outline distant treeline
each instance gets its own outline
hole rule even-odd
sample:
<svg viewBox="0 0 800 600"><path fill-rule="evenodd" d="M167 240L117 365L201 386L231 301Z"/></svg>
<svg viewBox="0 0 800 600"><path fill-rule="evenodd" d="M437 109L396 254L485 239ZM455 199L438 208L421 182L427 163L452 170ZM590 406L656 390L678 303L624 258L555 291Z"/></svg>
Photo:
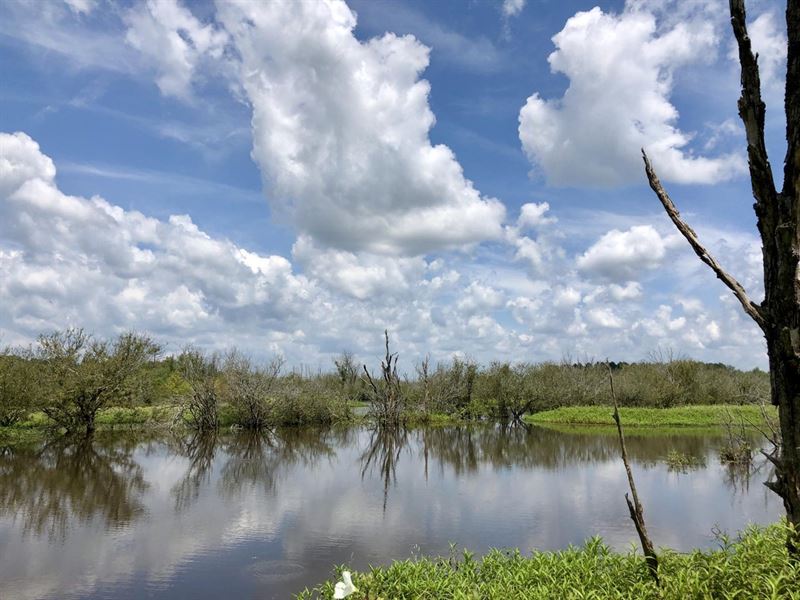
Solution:
<svg viewBox="0 0 800 600"><path fill-rule="evenodd" d="M611 403L607 364L595 362L493 363L484 366L458 358L434 365L426 357L415 364L404 365L404 375L398 376L396 356L387 352L380 367L378 358L365 369L349 352L337 356L328 372L309 373L286 372L282 358L259 363L235 349L222 353L210 353L191 347L174 356L162 356L160 345L144 334L127 333L110 340L96 338L77 328L41 336L34 346L0 349L0 426L10 426L27 419L31 413L42 412L53 425L69 432L93 432L98 411L109 406L174 406L175 423L201 430L217 428L222 421L246 428L329 422L352 418L354 406L366 406L370 415L380 421L424 420L440 414L465 419L515 419L524 414L566 406L605 405ZM763 402L769 397L769 374L757 369L745 372L723 364L708 364L662 354L638 363L611 363L618 400L622 406L669 407L696 404L745 404Z"/></svg>

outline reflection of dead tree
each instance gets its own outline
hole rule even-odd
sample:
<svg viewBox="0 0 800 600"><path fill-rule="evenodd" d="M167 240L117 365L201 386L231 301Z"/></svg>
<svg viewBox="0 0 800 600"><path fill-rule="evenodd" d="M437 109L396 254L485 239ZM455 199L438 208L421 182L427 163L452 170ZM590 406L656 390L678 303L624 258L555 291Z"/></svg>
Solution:
<svg viewBox="0 0 800 600"><path fill-rule="evenodd" d="M323 457L331 457L336 455L327 439L326 430L311 428L287 428L273 431L263 430L244 430L222 437L222 448L228 459L221 468L219 485L226 494L230 494L247 486L260 486L266 493L274 490L279 480L279 475L293 465L301 463L307 466L312 466Z"/></svg>
<svg viewBox="0 0 800 600"><path fill-rule="evenodd" d="M369 469L376 467L379 469L383 482L384 491L383 502L383 509L386 509L389 487L392 482L396 482L396 466L402 451L408 443L408 433L406 429L401 427L379 427L372 431L368 449L361 455L362 471L362 479Z"/></svg>
<svg viewBox="0 0 800 600"><path fill-rule="evenodd" d="M774 476L777 457L780 456L781 440L779 427L762 402L760 406L762 419L759 423L742 417L738 425L728 410L723 425L727 435L727 440L719 452L720 461L726 468L726 483L735 491L746 492L749 488L750 479L768 464L772 467L766 481L772 481ZM756 444L753 439L753 434L748 428L756 430L770 446L769 451L760 447L759 452L766 460L757 464Z"/></svg>
<svg viewBox="0 0 800 600"><path fill-rule="evenodd" d="M631 518L634 524L642 546L649 571L656 584L659 584L658 569L658 558L651 540L648 535L644 519L643 508L638 495L629 461L622 427L619 414L619 410L613 383L613 376L610 365L607 363L611 393L614 404L614 410L613 417L617 428L622 457L626 472L632 498L626 493L625 497Z"/></svg>
<svg viewBox="0 0 800 600"><path fill-rule="evenodd" d="M180 442L183 454L188 457L190 463L182 479L173 486L172 492L175 497L175 507L177 511L188 508L198 497L203 486L209 484L217 443L217 432L213 430L204 433L198 432L186 440Z"/></svg>
<svg viewBox="0 0 800 600"><path fill-rule="evenodd" d="M748 424L754 428L766 439L770 446L770 450L760 449L759 451L767 460L773 468L771 473L766 482L774 482L773 479L781 455L782 445L780 426L768 412L765 404L762 400L759 405L762 418L762 423L757 423L749 422Z"/></svg>
<svg viewBox="0 0 800 600"><path fill-rule="evenodd" d="M260 484L265 491L273 491L275 484L275 473L280 463L280 459L275 452L275 444L270 432L253 429L249 429L230 435L225 438L224 452L229 456L221 470L220 484L226 493L241 488L247 484L252 485Z"/></svg>

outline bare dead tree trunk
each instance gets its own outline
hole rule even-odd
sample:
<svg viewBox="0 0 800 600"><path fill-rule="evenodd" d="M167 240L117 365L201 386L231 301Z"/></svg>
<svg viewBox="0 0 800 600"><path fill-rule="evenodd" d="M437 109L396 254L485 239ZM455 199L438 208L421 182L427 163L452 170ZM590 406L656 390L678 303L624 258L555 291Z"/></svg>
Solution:
<svg viewBox="0 0 800 600"><path fill-rule="evenodd" d="M370 399L371 411L381 425L397 425L403 418L403 399L400 379L397 373L397 366L398 354L390 352L388 330L385 330L385 359L381 363L381 378L376 382L365 365L363 366L364 378L370 389Z"/></svg>
<svg viewBox="0 0 800 600"><path fill-rule="evenodd" d="M644 510L638 495L631 467L628 458L626 445L620 418L618 405L614 389L612 369L607 361L606 365L608 370L611 393L614 405L613 418L616 424L623 461L627 476L632 498L626 493L625 498L629 511L630 517L634 523L643 551L649 571L656 584L659 585L658 566L658 558L651 539L648 534L644 518Z"/></svg>
<svg viewBox="0 0 800 600"><path fill-rule="evenodd" d="M747 30L744 0L730 0L731 23L737 43L741 74L742 93L738 102L739 114L745 126L751 182L762 245L765 298L761 304L752 303L741 285L723 269L701 244L695 233L683 220L658 179L648 157L644 155L645 167L649 182L673 222L698 255L733 292L746 312L761 328L766 339L770 370L772 403L778 407L781 442L780 451L770 456L776 471L775 480L765 484L782 498L788 521L792 528L787 540L787 548L793 557L800 558L800 0L788 0L786 13L788 46L785 103L787 151L784 163L784 178L782 191L777 190L768 158L764 136L765 105L761 98L759 69Z"/></svg>

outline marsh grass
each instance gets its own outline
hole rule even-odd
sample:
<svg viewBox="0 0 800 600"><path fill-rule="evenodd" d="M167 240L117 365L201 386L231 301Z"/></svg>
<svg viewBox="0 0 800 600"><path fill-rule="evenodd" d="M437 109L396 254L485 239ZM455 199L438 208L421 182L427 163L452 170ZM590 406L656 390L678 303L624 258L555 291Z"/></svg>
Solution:
<svg viewBox="0 0 800 600"><path fill-rule="evenodd" d="M583 545L556 552L534 552L527 557L518 551L491 550L484 558L475 559L469 552L459 559L454 556L396 561L386 566L353 573L353 580L359 591L351 596L350 600L383 599L491 600L578 599L682 599L687 598L800 599L800 563L790 561L785 548L786 526L782 523L763 528L750 527L734 540L719 536L719 550L695 551L685 554L661 549L659 571L661 587L656 587L646 570L640 555L633 551L618 553L611 550L598 538L592 538ZM311 590L306 589L297 596L298 600L327 599L333 596L333 584L344 567L339 567L331 581Z"/></svg>
<svg viewBox="0 0 800 600"><path fill-rule="evenodd" d="M764 418L759 405L693 405L670 408L620 407L620 414L626 427L646 426L651 427L724 427L732 414L742 423L763 424ZM569 406L530 415L525 419L533 423L549 423L595 425L613 425L613 409L607 406ZM773 406L766 407L768 414L772 415L776 412Z"/></svg>

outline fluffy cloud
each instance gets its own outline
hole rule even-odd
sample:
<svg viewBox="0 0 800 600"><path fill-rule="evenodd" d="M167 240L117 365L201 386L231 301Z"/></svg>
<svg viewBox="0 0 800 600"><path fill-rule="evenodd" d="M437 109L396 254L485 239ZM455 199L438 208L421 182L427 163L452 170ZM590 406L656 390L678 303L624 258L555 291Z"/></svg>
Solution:
<svg viewBox="0 0 800 600"><path fill-rule="evenodd" d="M566 354L577 357L606 356L635 361L656 347L687 348L693 356L752 366L754 340L761 339L725 290L708 290L708 275L677 274L690 290L679 299L648 304L656 289L639 281L594 283L581 272L545 256L543 273L533 280L509 266L507 258L498 257L478 268L464 253L447 253L431 262L419 257L398 258L319 247L302 235L293 248L294 267L285 257L255 253L230 241L210 236L186 215L175 215L163 220L121 208L97 196L89 198L64 194L57 186L55 165L29 136L19 133L0 135L0 302L0 332L5 343L26 342L42 331L79 324L104 336L128 328L151 331L173 351L189 341L212 349L235 344L257 356L280 351L294 364L330 365L330 354L354 348L367 363L381 352L381 330L388 328L409 372L417 359L430 353L434 361L465 354L481 361L558 359ZM627 278L650 265L645 257L664 254L671 243L646 226L608 233L587 251L584 260L606 275ZM750 243L724 238L719 244L745 263L732 266L744 272L759 265L750 256ZM528 208L522 222L547 220L544 210Z"/></svg>
<svg viewBox="0 0 800 600"><path fill-rule="evenodd" d="M247 328L260 321L266 329L284 330L283 321L300 310L309 298L310 282L292 273L291 264L282 257L256 255L228 241L213 239L198 228L188 216L172 216L165 222L134 211L126 211L98 197L86 198L66 195L55 185L55 167L30 137L21 133L0 135L0 191L0 237L4 242L0 258L0 297L10 319L32 334L72 323L104 330L111 327L143 327L171 334L213 331L242 320Z"/></svg>
<svg viewBox="0 0 800 600"><path fill-rule="evenodd" d="M310 236L316 244L348 251L368 250L373 253L415 255L437 249L458 247L501 237L505 208L498 200L483 197L465 177L452 151L445 145L432 145L427 135L435 120L428 104L429 83L418 78L428 64L428 49L411 36L384 35L362 43L354 37L355 16L341 0L312 2L227 2L220 5L218 17L232 36L241 58L242 84L253 109L254 157L262 171L274 209L289 217L300 233Z"/></svg>
<svg viewBox="0 0 800 600"><path fill-rule="evenodd" d="M156 72L162 93L186 99L219 59L230 69L235 94L252 105L253 157L262 171L274 213L291 221L298 234L290 258L261 254L208 234L186 214L158 219L114 205L104 198L71 196L58 189L54 163L23 133L0 138L0 328L4 341L27 340L43 330L77 324L106 335L127 327L147 329L176 346L190 340L208 347L236 344L251 352L284 352L293 363L329 365L329 354L352 348L365 358L379 355L382 330L387 327L407 369L428 352L438 361L459 353L481 361L557 359L564 355L638 359L657 346L691 348L693 356L750 365L760 356L752 344L760 338L725 291L708 285L713 277L696 261L649 276L665 259L678 236L663 236L650 226L618 225L586 249L585 236L561 232L547 202L523 204L516 221L506 223L502 203L482 195L464 175L451 149L430 142L429 133L435 120L428 102L429 84L420 78L428 63L428 49L412 37L388 34L363 42L354 37L355 15L340 1L255 3L243 0L220 3L214 23L201 21L174 0L140 4L125 13L129 43L116 42ZM728 159L697 159L687 150L690 136L676 129L677 113L670 103L671 75L676 66L697 59L692 43L713 52L717 37L704 23L686 24L644 0L617 16L596 10L575 16L557 37L552 70L569 75L570 88L562 101L529 100L527 150L551 181L571 172L564 160L578 160L578 176L591 183L625 181L631 168L641 180L638 147L646 136L655 161L674 160L682 175L698 182ZM757 280L760 263L737 231L709 236L698 226L702 239L717 240L716 254L747 263L731 270ZM623 53L603 55L607 36L616 36ZM606 95L592 84L604 78L614 88ZM596 108L584 109L588 97Z"/></svg>
<svg viewBox="0 0 800 600"><path fill-rule="evenodd" d="M517 221L517 227L521 230L532 229L557 222L555 218L547 214L551 206L546 202L542 203L527 203L522 205L520 209L520 214Z"/></svg>
<svg viewBox="0 0 800 600"><path fill-rule="evenodd" d="M662 237L651 225L632 226L628 231L612 230L606 233L577 259L577 266L580 271L590 277L622 282L636 279L642 271L659 266L670 248L678 245L681 241L677 235ZM619 287L617 294L622 297L630 293Z"/></svg>
<svg viewBox="0 0 800 600"><path fill-rule="evenodd" d="M163 95L190 98L191 85L200 62L205 59L220 60L227 40L225 32L217 29L211 24L202 24L190 11L175 0L148 0L129 10L125 17L127 28L125 40L140 52L145 59L157 72L156 82Z"/></svg>
<svg viewBox="0 0 800 600"><path fill-rule="evenodd" d="M734 154L712 158L696 156L687 148L693 136L677 128L678 111L670 102L673 73L677 67L713 56L718 42L714 26L705 20L679 22L659 31L656 18L645 3L630 4L621 14L605 13L599 8L577 13L553 39L556 49L548 58L552 72L564 74L570 81L562 99L546 100L534 92L519 113L519 136L529 160L541 170L548 182L557 185L613 185L642 180L642 168L639 149L645 147L663 179L684 183L712 183L728 179L745 170L746 164L742 156Z"/></svg>
<svg viewBox="0 0 800 600"><path fill-rule="evenodd" d="M787 39L785 30L779 20L773 12L764 12L748 25L748 33L751 39L753 49L758 55L758 63L762 87L767 91L782 91L784 85L787 54ZM729 58L738 64L738 48L734 42L730 45Z"/></svg>
<svg viewBox="0 0 800 600"><path fill-rule="evenodd" d="M387 294L397 296L410 291L426 270L426 261L420 257L397 258L365 253L355 253L343 250L317 248L310 236L300 236L293 246L293 258L313 277L324 282L330 287L355 298L363 300Z"/></svg>

